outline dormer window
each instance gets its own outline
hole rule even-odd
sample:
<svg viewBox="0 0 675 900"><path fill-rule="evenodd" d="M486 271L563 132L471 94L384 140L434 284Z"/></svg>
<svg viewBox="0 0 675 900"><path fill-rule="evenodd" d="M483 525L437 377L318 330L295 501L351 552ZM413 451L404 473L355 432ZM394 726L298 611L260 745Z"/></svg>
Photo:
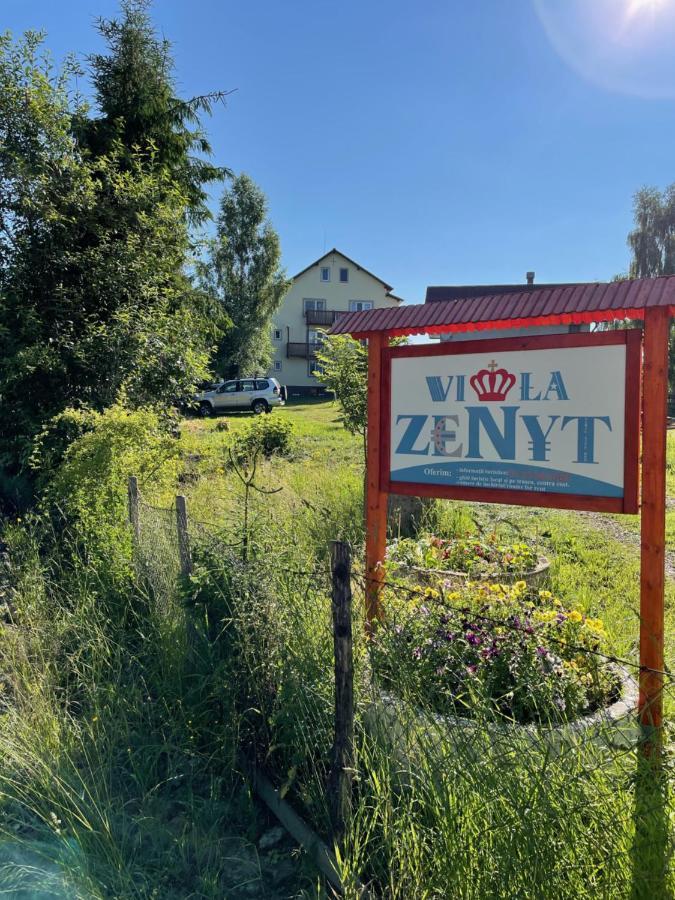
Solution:
<svg viewBox="0 0 675 900"><path fill-rule="evenodd" d="M349 269L345 267L344 268L340 268L339 273L339 278L341 283L348 283L349 279Z"/></svg>
<svg viewBox="0 0 675 900"><path fill-rule="evenodd" d="M323 282L330 282L331 278L331 271L330 267L321 267L320 274L320 280Z"/></svg>

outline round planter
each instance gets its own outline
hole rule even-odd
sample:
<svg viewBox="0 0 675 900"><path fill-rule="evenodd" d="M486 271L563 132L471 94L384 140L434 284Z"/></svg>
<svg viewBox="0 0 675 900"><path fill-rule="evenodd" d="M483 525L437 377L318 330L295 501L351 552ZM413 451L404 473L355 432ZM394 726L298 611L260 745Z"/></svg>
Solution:
<svg viewBox="0 0 675 900"><path fill-rule="evenodd" d="M435 584L439 580L461 583L484 581L506 584L511 584L521 580L526 582L529 587L535 587L545 582L550 568L550 561L544 556L538 558L537 566L529 572L504 572L493 574L471 575L471 573L448 570L428 569L417 567L406 567L407 571L413 572L418 580L422 583L429 585ZM394 567L397 563L389 563Z"/></svg>
<svg viewBox="0 0 675 900"><path fill-rule="evenodd" d="M638 686L632 674L623 667L612 664L611 669L617 673L621 681L621 696L614 702L589 714L556 726L478 721L454 715L443 715L416 710L390 693L377 690L366 714L366 726L378 740L385 741L400 761L411 765L414 758L430 742L447 745L449 753L461 743L464 750L480 756L482 743L476 737L487 738L494 749L498 747L505 750L524 749L528 746L543 748L555 754L563 752L573 746L588 742L606 748L629 749L637 744L642 734L637 716Z"/></svg>

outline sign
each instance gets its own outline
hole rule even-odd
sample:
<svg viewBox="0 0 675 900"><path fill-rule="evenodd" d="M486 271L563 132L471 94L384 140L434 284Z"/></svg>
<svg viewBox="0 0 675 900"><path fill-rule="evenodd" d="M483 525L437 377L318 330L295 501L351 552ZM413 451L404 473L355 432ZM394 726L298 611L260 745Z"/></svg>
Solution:
<svg viewBox="0 0 675 900"><path fill-rule="evenodd" d="M571 334L396 347L383 350L382 388L381 481L383 491L469 500L632 513L638 511L638 453L641 333L637 330Z"/></svg>

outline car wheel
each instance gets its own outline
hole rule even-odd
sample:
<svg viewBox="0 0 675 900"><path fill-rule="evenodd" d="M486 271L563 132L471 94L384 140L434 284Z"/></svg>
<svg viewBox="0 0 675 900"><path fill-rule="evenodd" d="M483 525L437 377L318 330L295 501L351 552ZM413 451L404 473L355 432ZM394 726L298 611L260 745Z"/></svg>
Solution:
<svg viewBox="0 0 675 900"><path fill-rule="evenodd" d="M201 402L199 408L199 415L202 417L208 417L212 415L213 409L211 404L207 402Z"/></svg>
<svg viewBox="0 0 675 900"><path fill-rule="evenodd" d="M253 402L252 406L252 410L257 416L268 411L268 405L266 401L262 399L258 399Z"/></svg>

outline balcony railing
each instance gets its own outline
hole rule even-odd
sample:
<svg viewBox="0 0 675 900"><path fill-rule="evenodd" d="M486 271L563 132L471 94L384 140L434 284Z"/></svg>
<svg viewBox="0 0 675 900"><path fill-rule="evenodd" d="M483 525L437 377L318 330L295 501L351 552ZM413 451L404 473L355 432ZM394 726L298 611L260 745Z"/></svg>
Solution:
<svg viewBox="0 0 675 900"><path fill-rule="evenodd" d="M329 310L323 309L306 309L304 313L307 325L331 326L339 316L344 315L344 311Z"/></svg>
<svg viewBox="0 0 675 900"><path fill-rule="evenodd" d="M319 342L289 342L287 344L287 358L298 358L311 359L315 357L317 351L320 346Z"/></svg>

